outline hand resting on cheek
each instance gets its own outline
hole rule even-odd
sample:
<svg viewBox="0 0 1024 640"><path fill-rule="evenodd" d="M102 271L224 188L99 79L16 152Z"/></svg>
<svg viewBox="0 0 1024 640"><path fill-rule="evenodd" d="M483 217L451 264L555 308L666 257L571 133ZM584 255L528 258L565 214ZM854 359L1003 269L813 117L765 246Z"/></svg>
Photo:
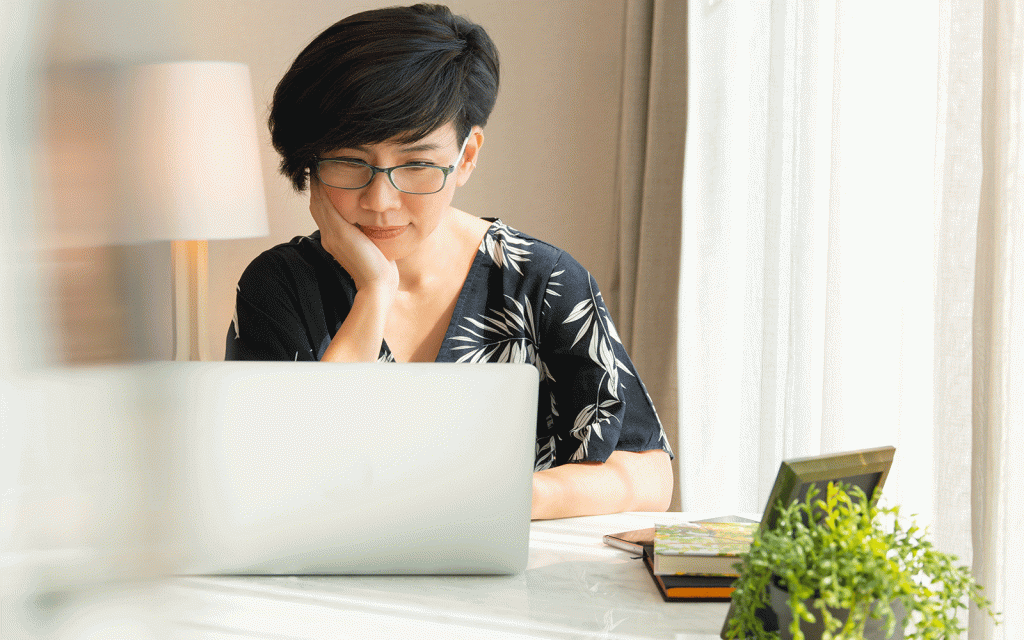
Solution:
<svg viewBox="0 0 1024 640"><path fill-rule="evenodd" d="M397 290L399 279L398 269L396 263L388 260L373 242L354 225L345 220L332 204L326 193L327 187L314 178L310 178L310 212L321 233L321 242L324 247L353 279L358 291L373 289L392 294Z"/></svg>

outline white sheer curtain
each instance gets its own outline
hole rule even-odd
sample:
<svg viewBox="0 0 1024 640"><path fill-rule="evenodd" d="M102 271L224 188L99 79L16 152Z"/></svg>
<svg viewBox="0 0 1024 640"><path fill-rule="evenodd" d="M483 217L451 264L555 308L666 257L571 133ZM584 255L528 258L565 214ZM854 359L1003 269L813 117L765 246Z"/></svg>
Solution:
<svg viewBox="0 0 1024 640"><path fill-rule="evenodd" d="M890 444L897 446L897 457L884 494L932 527L937 545L974 564L976 576L1006 614L1003 626L972 623L971 637L1022 638L1022 560L1013 547L1022 527L1024 416L1022 329L1024 325L1024 170L1024 0L921 0L909 3L802 0L714 0L689 3L689 93L683 197L683 246L680 297L680 497L683 510L728 509L759 512L782 458Z"/></svg>

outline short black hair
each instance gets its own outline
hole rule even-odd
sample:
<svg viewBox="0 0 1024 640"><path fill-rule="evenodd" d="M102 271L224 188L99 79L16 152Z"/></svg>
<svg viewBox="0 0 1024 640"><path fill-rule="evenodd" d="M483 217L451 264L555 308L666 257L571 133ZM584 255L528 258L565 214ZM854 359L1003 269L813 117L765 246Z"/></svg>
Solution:
<svg viewBox="0 0 1024 640"><path fill-rule="evenodd" d="M375 144L393 139L404 143L418 140L451 121L461 142L474 126L484 126L496 101L499 81L498 49L483 28L467 19L453 14L445 5L419 4L409 7L396 7L366 11L344 18L318 35L299 55L276 87L268 121L273 145L282 157L280 169L299 192L306 187L308 174L317 156L336 148Z"/></svg>

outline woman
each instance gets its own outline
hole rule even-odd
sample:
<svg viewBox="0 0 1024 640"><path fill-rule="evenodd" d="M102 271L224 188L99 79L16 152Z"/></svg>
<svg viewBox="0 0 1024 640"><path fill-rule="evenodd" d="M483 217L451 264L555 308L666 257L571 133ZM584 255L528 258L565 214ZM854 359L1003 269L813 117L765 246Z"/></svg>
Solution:
<svg viewBox="0 0 1024 640"><path fill-rule="evenodd" d="M533 518L550 518L634 510L666 510L673 483L669 447L652 404L616 334L594 279L570 255L494 220L483 220L451 207L454 191L467 182L480 158L485 126L498 92L498 53L484 29L438 5L418 5L357 13L328 28L302 51L276 89L269 119L273 144L282 157L281 170L299 191L309 188L310 211L319 231L265 251L244 272L238 285L236 313L227 337L227 359L355 361L531 362L541 371Z"/></svg>

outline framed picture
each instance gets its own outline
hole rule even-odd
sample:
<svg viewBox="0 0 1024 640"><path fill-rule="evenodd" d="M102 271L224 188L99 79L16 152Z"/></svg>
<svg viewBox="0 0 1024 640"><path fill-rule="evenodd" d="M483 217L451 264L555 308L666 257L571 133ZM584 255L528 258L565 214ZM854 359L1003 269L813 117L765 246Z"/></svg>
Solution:
<svg viewBox="0 0 1024 640"><path fill-rule="evenodd" d="M763 531L773 528L778 518L776 507L780 502L786 506L797 500L804 500L812 484L823 494L829 482L842 482L848 485L860 487L869 498L882 488L892 464L895 448L891 446L791 459L782 461L763 513L759 530ZM778 631L778 625L771 610L763 610L758 613L767 631ZM720 636L725 639L729 621L734 612L731 605Z"/></svg>
<svg viewBox="0 0 1024 640"><path fill-rule="evenodd" d="M850 486L859 486L870 499L876 490L881 490L891 466L895 451L894 447L887 446L877 448L785 460L781 464L762 516L760 531L772 529L777 519L776 507L780 501L787 506L797 500L803 501L812 483L822 495L829 482L842 482Z"/></svg>

